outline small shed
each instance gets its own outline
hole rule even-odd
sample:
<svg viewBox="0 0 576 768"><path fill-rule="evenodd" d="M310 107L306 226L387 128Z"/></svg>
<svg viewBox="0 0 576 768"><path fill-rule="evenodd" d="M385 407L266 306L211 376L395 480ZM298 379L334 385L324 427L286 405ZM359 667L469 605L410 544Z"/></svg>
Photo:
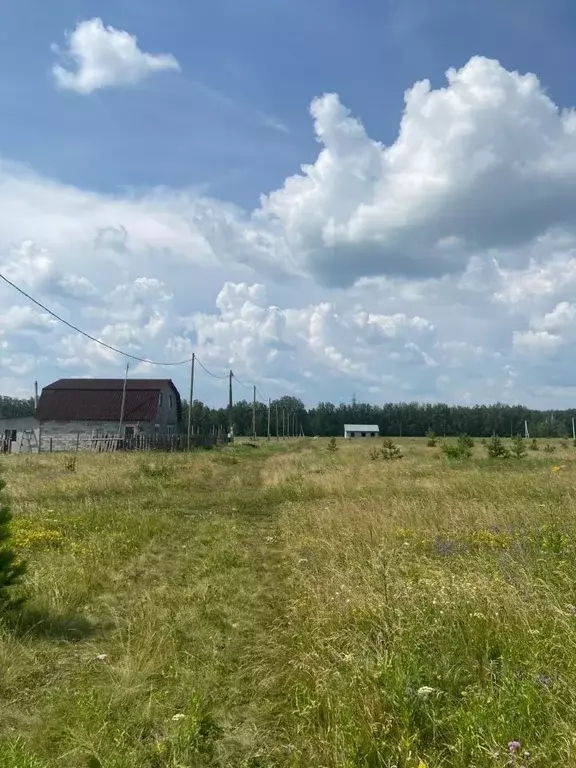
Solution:
<svg viewBox="0 0 576 768"><path fill-rule="evenodd" d="M33 449L31 443L37 445L39 433L39 422L34 416L21 416L19 417L0 418L0 453L12 453L25 452Z"/></svg>
<svg viewBox="0 0 576 768"><path fill-rule="evenodd" d="M348 439L351 438L371 438L379 436L379 425L353 424L346 424L344 427L344 437Z"/></svg>

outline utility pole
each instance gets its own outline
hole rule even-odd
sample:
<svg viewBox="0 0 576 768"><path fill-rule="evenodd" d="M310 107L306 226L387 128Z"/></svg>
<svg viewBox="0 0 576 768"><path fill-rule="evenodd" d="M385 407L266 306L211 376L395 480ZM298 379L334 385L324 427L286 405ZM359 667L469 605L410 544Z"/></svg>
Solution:
<svg viewBox="0 0 576 768"><path fill-rule="evenodd" d="M285 410L283 407L282 412L282 438L284 439L286 436L285 415Z"/></svg>
<svg viewBox="0 0 576 768"><path fill-rule="evenodd" d="M278 407L278 403L277 401L275 405L276 427L276 436L277 442L279 439L279 416Z"/></svg>
<svg viewBox="0 0 576 768"><path fill-rule="evenodd" d="M190 452L191 444L192 416L193 401L194 393L194 384L195 362L195 353L193 353L191 363L190 391L189 405L188 414L188 431L187 448Z"/></svg>
<svg viewBox="0 0 576 768"><path fill-rule="evenodd" d="M119 426L119 438L123 437L122 436L122 431L124 418L125 406L126 392L128 372L129 368L129 364L127 364L123 386L121 405L120 417Z"/></svg>
<svg viewBox="0 0 576 768"><path fill-rule="evenodd" d="M271 399L269 398L268 406L267 423L267 438L269 442L271 438Z"/></svg>
<svg viewBox="0 0 576 768"><path fill-rule="evenodd" d="M233 439L233 424L232 420L233 402L233 395L232 386L233 372L231 369L229 372L229 398L228 409L229 431L229 437L231 442Z"/></svg>
<svg viewBox="0 0 576 768"><path fill-rule="evenodd" d="M252 426L253 440L256 442L257 437L256 432L256 399L257 395L256 391L256 387L254 384L253 391L253 405L252 422Z"/></svg>

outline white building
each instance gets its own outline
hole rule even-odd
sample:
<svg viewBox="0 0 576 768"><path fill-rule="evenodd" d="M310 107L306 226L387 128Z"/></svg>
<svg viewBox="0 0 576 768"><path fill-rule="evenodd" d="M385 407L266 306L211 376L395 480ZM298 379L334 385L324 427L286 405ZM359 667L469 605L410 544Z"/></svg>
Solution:
<svg viewBox="0 0 576 768"><path fill-rule="evenodd" d="M344 438L362 438L379 437L379 429L378 425L350 424L346 424L344 427Z"/></svg>
<svg viewBox="0 0 576 768"><path fill-rule="evenodd" d="M22 417L0 418L0 453L6 452L11 453L27 452L33 449L35 445L37 450L39 431L39 421L34 417L30 416L28 417Z"/></svg>

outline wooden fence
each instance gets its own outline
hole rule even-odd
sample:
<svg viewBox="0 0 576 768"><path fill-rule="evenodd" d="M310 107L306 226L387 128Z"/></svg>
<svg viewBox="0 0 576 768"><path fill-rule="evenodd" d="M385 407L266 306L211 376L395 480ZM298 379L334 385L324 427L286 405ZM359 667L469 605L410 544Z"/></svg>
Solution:
<svg viewBox="0 0 576 768"><path fill-rule="evenodd" d="M179 452L188 450L188 437L184 435L138 435L126 438L116 436L94 437L80 433L69 434L56 437L50 437L43 435L41 441L41 452L89 451L93 452L142 451ZM216 435L193 435L190 439L190 449L203 448L207 449L215 447L222 440Z"/></svg>

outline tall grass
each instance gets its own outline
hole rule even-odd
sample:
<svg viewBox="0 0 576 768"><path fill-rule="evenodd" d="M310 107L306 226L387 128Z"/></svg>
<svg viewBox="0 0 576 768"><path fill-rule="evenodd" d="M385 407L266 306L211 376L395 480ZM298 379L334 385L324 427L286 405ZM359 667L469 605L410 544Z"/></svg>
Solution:
<svg viewBox="0 0 576 768"><path fill-rule="evenodd" d="M369 443L338 441L338 451L327 451L323 440L183 456L80 456L75 473L68 472L59 456L5 457L0 468L12 489L13 540L29 562L27 608L18 621L0 625L0 768L215 766L379 766L405 768L572 765L576 760L576 541L574 448L558 445L553 456L542 451L520 460L490 461L480 445L471 459L453 463L423 441L403 440L401 461L371 461Z"/></svg>

